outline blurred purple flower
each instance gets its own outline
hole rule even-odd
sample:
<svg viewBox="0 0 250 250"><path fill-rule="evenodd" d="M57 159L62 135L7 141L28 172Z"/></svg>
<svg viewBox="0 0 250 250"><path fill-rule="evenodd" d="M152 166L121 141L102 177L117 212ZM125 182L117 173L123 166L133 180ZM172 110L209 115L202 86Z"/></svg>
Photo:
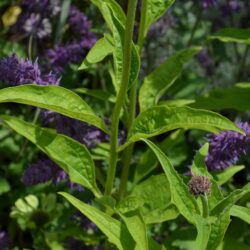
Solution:
<svg viewBox="0 0 250 250"><path fill-rule="evenodd" d="M1 59L0 60L0 81L4 83L12 86L24 84L34 83L40 85L46 85L53 84L58 85L59 83L59 79L52 73L46 74L42 74L38 64L36 60L33 64L31 61L22 59L20 60L19 61L18 57L14 54L9 57Z"/></svg>
<svg viewBox="0 0 250 250"><path fill-rule="evenodd" d="M230 131L224 131L218 134L212 134L208 135L209 149L208 154L206 158L206 165L210 171L222 170L236 163L239 159L242 154L246 154L249 145L250 139L250 125L246 122L240 122L236 124L246 132L246 136L236 132Z"/></svg>
<svg viewBox="0 0 250 250"><path fill-rule="evenodd" d="M221 12L223 16L226 16L231 14L235 12L240 10L241 6L238 0L228 0L230 1L226 1L226 2L221 4L220 7Z"/></svg>
<svg viewBox="0 0 250 250"><path fill-rule="evenodd" d="M71 6L69 15L68 20L69 26L70 24L70 29L76 34L81 35L85 35L89 33L91 27L91 23L85 15L75 6Z"/></svg>
<svg viewBox="0 0 250 250"><path fill-rule="evenodd" d="M63 170L55 163L53 161L46 157L41 157L38 162L35 163L31 165L25 170L23 175L22 177L22 181L26 186L30 186L35 185L41 183L45 183L49 181L53 181L51 182L56 185L64 181L65 181L67 185L71 188L76 190L81 191L83 190L81 186L77 184L73 183L70 182L67 173Z"/></svg>
<svg viewBox="0 0 250 250"><path fill-rule="evenodd" d="M52 32L52 26L49 20L50 19L44 18L42 19L40 14L31 13L26 19L23 24L22 30L28 35L36 36L41 39L50 36Z"/></svg>
<svg viewBox="0 0 250 250"><path fill-rule="evenodd" d="M208 50L204 49L197 55L197 59L200 64L205 70L207 75L211 75L213 70L212 71L213 62L209 56L207 51Z"/></svg>
<svg viewBox="0 0 250 250"><path fill-rule="evenodd" d="M57 45L53 48L52 49L48 49L45 53L45 57L46 57L50 64L56 72L63 72L64 68L71 63L79 63L84 57L92 46L95 44L96 40L96 36L92 33L88 33L80 40L75 40L65 45Z"/></svg>
<svg viewBox="0 0 250 250"><path fill-rule="evenodd" d="M217 4L217 0L203 0L202 2L202 6L205 8L212 7L210 6L215 6Z"/></svg>
<svg viewBox="0 0 250 250"><path fill-rule="evenodd" d="M8 239L7 233L4 231L0 231L0 250L4 250L8 249L9 240Z"/></svg>
<svg viewBox="0 0 250 250"><path fill-rule="evenodd" d="M51 18L57 15L60 11L60 1L56 0L51 1L49 0L24 0L21 5L22 9L22 13L19 18L15 26L16 32L20 33L20 31L27 36L31 35L38 38L42 39L51 35L52 29Z"/></svg>
<svg viewBox="0 0 250 250"><path fill-rule="evenodd" d="M42 114L42 118L45 125L51 123L53 123L58 133L60 133L68 136L72 138L85 145L89 148L93 148L97 146L100 142L107 142L109 139L108 135L99 129L93 126L83 122L70 118L64 116L50 111L44 111Z"/></svg>

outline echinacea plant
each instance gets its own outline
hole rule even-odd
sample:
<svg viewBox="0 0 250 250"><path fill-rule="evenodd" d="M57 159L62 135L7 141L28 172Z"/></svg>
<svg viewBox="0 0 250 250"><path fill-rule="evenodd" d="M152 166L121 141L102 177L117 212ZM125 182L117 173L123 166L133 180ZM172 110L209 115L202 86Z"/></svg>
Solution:
<svg viewBox="0 0 250 250"><path fill-rule="evenodd" d="M141 0L138 40L133 40L137 4L137 0L129 0L127 4L127 16L116 0L90 0L91 4L99 9L109 30L97 42L95 36L89 33L90 22L74 7L70 9L68 20L72 31L79 34L79 40L73 41L65 46L57 45L52 49L47 50L47 57L57 73L64 70L64 60L76 63L84 54L84 49L92 47L80 65L79 70L87 70L95 64L100 63L105 59L110 61L110 77L115 94L108 125L78 94L59 85L59 80L53 73L45 74L39 69L38 62L33 63L28 60L19 60L15 55L0 61L0 81L11 86L0 90L0 103L20 103L47 110L43 116L56 124L56 129L41 127L35 124L10 115L0 115L1 124L18 133L37 146L46 156L27 168L23 176L23 182L28 185L51 181L57 184L62 181L84 192L91 192L92 200L86 202L68 192L59 192L65 199L96 225L104 235L105 249L134 250L157 250L170 249L165 242L157 242L150 232L152 225L176 219L181 217L182 222L196 229L196 235L191 249L202 250L217 250L221 245L232 216L249 221L249 208L235 205L238 200L250 193L250 185L248 184L239 189L225 193L221 187L224 182L216 170L224 170L237 162L240 154L246 153L249 141L250 129L248 123L235 123L218 113L206 109L202 109L193 102L191 107L184 105L168 105L160 102L161 98L174 83L187 63L201 51L201 47L188 47L171 56L147 76L140 80L139 75L143 45L151 26L174 4L175 0ZM153 137L180 130L201 130L209 133L208 142L197 153L190 170L190 177L185 176L175 169L166 153ZM147 169L144 180L137 183L133 182L134 167L140 168L133 157L137 143L143 148L148 147L152 152L150 161L155 158L160 165L162 174L150 175ZM50 35L49 20L36 14L31 14L27 20L21 22L28 35L35 31L39 39ZM98 168L94 156L94 149L100 142L105 142L106 155L108 159L107 169L104 175L97 175ZM216 34L212 39L228 40L230 36L227 30ZM72 249L77 249L77 239L69 239L67 245ZM120 125L128 131L126 139L121 139ZM202 1L205 9L218 1ZM233 41L245 42L243 36L233 37ZM52 16L57 14L53 7L50 11ZM94 249L103 249L101 244ZM4 233L0 233L0 237L4 238Z"/></svg>

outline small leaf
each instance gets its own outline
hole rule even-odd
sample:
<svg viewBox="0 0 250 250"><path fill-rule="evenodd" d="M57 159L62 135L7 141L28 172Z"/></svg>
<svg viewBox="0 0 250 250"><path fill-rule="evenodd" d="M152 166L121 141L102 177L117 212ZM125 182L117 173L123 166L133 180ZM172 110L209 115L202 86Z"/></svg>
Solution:
<svg viewBox="0 0 250 250"><path fill-rule="evenodd" d="M3 178L0 177L0 195L4 194L5 193L10 191L10 186L7 180Z"/></svg>
<svg viewBox="0 0 250 250"><path fill-rule="evenodd" d="M245 166L241 165L237 166L232 166L227 168L222 171L216 172L213 173L213 175L218 184L218 185L222 185L229 181L234 175L245 168Z"/></svg>
<svg viewBox="0 0 250 250"><path fill-rule="evenodd" d="M24 85L13 87L11 87L0 90L0 103L12 102L34 106L51 110L72 118L86 122L99 128L108 133L106 126L102 120L102 119L98 117L88 105L83 101L81 97L77 95L73 92L69 90L59 86L46 86L30 85L26 84L28 85Z"/></svg>
<svg viewBox="0 0 250 250"><path fill-rule="evenodd" d="M96 185L95 178L94 163L89 152L85 146L74 140L66 136L56 133L50 129L41 128L32 124L13 117L2 115L0 118L4 120L4 124L23 136L33 143L42 151L46 154L55 162L65 171L67 172L72 182L77 183L91 190L96 196L100 196L100 192Z"/></svg>
<svg viewBox="0 0 250 250"><path fill-rule="evenodd" d="M159 223L169 220L174 219L179 215L179 211L171 202L171 196L167 177L164 175L155 175L157 176L152 176L143 182L137 185L134 189L131 194L132 198L134 196L141 200L142 204L144 204L142 208L141 207L142 214L145 220L146 224Z"/></svg>
<svg viewBox="0 0 250 250"><path fill-rule="evenodd" d="M235 42L239 43L250 44L250 29L231 28L224 28L226 29L222 29L209 37L209 39L217 39L223 42Z"/></svg>
<svg viewBox="0 0 250 250"><path fill-rule="evenodd" d="M196 216L200 213L196 200L191 195L188 190L188 188L179 175L173 167L167 157L155 144L150 141L145 139L140 139L143 141L148 145L155 154L157 157L167 177L168 183L170 189L171 195L171 199L172 203L176 206L181 214L190 222L194 224L196 223Z"/></svg>
<svg viewBox="0 0 250 250"><path fill-rule="evenodd" d="M160 98L165 92L175 81L179 76L182 70L184 65L196 54L200 51L201 47L193 47L195 48L187 49L183 50L174 55L169 58L162 64L145 78L140 90L139 95L139 100L141 112L148 108L154 105L158 102Z"/></svg>
<svg viewBox="0 0 250 250"><path fill-rule="evenodd" d="M106 36L104 36L104 37L98 40L88 53L78 70L84 70L88 68L91 64L94 64L100 62L107 56L111 54L112 54L114 48L113 47L112 37Z"/></svg>
<svg viewBox="0 0 250 250"><path fill-rule="evenodd" d="M112 33L114 47L113 52L113 56L115 72L115 87L117 93L120 87L122 77L123 65L123 47L125 30L126 16L120 6L116 1L112 0L91 0L93 4L95 4L99 9L105 21ZM134 83L137 78L139 72L140 64L140 58L137 49L133 42L132 46L131 63L131 69L129 79L129 87L131 87Z"/></svg>
<svg viewBox="0 0 250 250"><path fill-rule="evenodd" d="M212 215L210 216L218 216L223 213L224 213L230 209L240 198L249 193L250 193L250 183L246 185L241 189L236 190L231 193L217 204L213 209L210 214Z"/></svg>
<svg viewBox="0 0 250 250"><path fill-rule="evenodd" d="M121 146L119 150L122 150L131 143L135 142L143 138L149 138L172 130L181 128L188 129L199 129L215 133L217 133L223 130L229 130L236 131L243 134L245 133L232 122L219 114L210 111L204 110L194 109L186 107L176 107L156 106L146 110L139 115L136 119L128 135L128 139L126 143Z"/></svg>
<svg viewBox="0 0 250 250"><path fill-rule="evenodd" d="M188 106L196 108L201 108L215 110L229 109L233 109L241 111L246 111L250 109L250 102L248 101L247 101L250 95L250 87L248 83L243 83L245 84L238 84L235 86L228 88L218 88L214 89L207 93L197 98L194 103L193 103Z"/></svg>
<svg viewBox="0 0 250 250"><path fill-rule="evenodd" d="M230 218L229 211L228 211L219 216L218 215L216 222L211 224L211 230L209 239L207 247L207 250L217 250L223 239L228 227L230 223Z"/></svg>
<svg viewBox="0 0 250 250"><path fill-rule="evenodd" d="M248 208L236 205L233 205L230 210L230 215L238 218L244 221L249 224L250 224L250 208Z"/></svg>
<svg viewBox="0 0 250 250"><path fill-rule="evenodd" d="M197 232L198 232L196 240L196 249L202 250L206 250L208 249L207 246L210 236L211 228L211 226L209 222L200 216L198 216L196 222Z"/></svg>
<svg viewBox="0 0 250 250"><path fill-rule="evenodd" d="M134 249L135 245L135 243L133 239L129 233L125 225L124 225L119 221L115 219L103 212L92 206L86 204L77 199L71 195L63 192L58 193L60 194L64 197L75 207L83 214L87 217L108 237L109 241L115 245L120 250L130 250Z"/></svg>
<svg viewBox="0 0 250 250"><path fill-rule="evenodd" d="M182 161L186 159L185 149L184 138L184 132L181 130L177 130L172 133L161 142L158 145L162 151L166 152L170 160L173 164L173 165L181 163ZM134 177L134 184L137 183L144 178L152 171L157 167L158 163L158 161L156 157L153 152L149 149L142 154L140 158L140 162L138 163L138 167L136 167Z"/></svg>
<svg viewBox="0 0 250 250"><path fill-rule="evenodd" d="M175 1L176 0L142 0L147 2L146 15L145 28L144 33L144 37L146 37L148 31L151 25L159 19L171 6Z"/></svg>
<svg viewBox="0 0 250 250"><path fill-rule="evenodd" d="M92 89L82 88L81 88L74 89L75 92L81 94L85 94L96 98L103 101L108 101L112 103L115 103L116 99L116 97L108 92L100 89Z"/></svg>
<svg viewBox="0 0 250 250"><path fill-rule="evenodd" d="M135 250L148 250L148 241L146 227L145 223L141 214L139 210L135 210L128 212L125 214L121 214L120 212L120 215L122 219L126 225L129 231L136 243L136 245Z"/></svg>

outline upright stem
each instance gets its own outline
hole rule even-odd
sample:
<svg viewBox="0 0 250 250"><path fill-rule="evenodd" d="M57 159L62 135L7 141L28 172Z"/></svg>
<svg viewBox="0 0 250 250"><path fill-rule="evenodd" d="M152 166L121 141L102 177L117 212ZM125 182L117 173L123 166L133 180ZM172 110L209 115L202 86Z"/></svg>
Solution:
<svg viewBox="0 0 250 250"><path fill-rule="evenodd" d="M203 216L204 218L208 217L209 213L209 209L208 204L207 195L205 194L206 195L201 195L200 197L202 202L203 212Z"/></svg>
<svg viewBox="0 0 250 250"><path fill-rule="evenodd" d="M123 53L123 66L122 79L121 84L112 116L111 130L110 147L110 158L108 171L106 184L105 195L111 195L116 168L117 162L118 135L119 118L122 106L124 102L127 91L129 80L129 76L131 65L131 56L132 42L134 26L135 13L137 0L129 0L125 30L125 37Z"/></svg>
<svg viewBox="0 0 250 250"><path fill-rule="evenodd" d="M132 143L125 149L122 160L123 160L123 167L122 171L120 187L119 192L119 197L122 198L126 193L127 184L131 162L131 160L133 153L134 144ZM147 0L142 0L141 12L140 21L139 34L137 43L139 50L139 54L140 56L141 52L143 46L145 33L146 17L147 4ZM135 119L136 113L136 100L137 96L136 93L137 89L137 85L135 84L134 83L130 91L130 96L129 101L130 99L129 113L128 130L130 129Z"/></svg>
<svg viewBox="0 0 250 250"><path fill-rule="evenodd" d="M28 49L28 57L30 61L32 61L32 57L33 45L33 36L32 34L29 38Z"/></svg>

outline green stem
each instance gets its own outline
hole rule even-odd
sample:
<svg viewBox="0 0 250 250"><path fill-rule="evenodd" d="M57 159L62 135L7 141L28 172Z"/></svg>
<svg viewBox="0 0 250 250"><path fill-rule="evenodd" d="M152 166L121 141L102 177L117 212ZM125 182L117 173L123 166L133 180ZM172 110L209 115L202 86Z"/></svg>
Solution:
<svg viewBox="0 0 250 250"><path fill-rule="evenodd" d="M200 197L202 202L203 212L203 217L206 218L207 218L209 214L209 210L207 197L206 194L205 195L201 195Z"/></svg>
<svg viewBox="0 0 250 250"><path fill-rule="evenodd" d="M118 154L117 156L118 140L118 130L120 113L122 108L123 103L125 99L126 94L129 81L129 76L131 65L131 58L132 42L134 26L134 22L136 9L137 0L130 0L128 5L127 18L125 29L125 38L123 52L123 66L122 79L121 84L112 116L111 130L110 147L110 158L107 179L106 184L105 195L111 195L116 169Z"/></svg>
<svg viewBox="0 0 250 250"><path fill-rule="evenodd" d="M131 162L132 157L133 153L134 145L132 142L125 150L122 159L123 163L123 167L122 171L121 178L119 193L119 197L121 198L126 194L127 184ZM147 0L142 0L141 12L140 21L139 34L137 44L139 48L139 54L140 56L141 52L143 45L145 36L146 16L147 4ZM135 82L130 90L130 94L129 98L130 102L129 109L129 115L127 127L129 131L135 119L136 114L137 86Z"/></svg>
<svg viewBox="0 0 250 250"><path fill-rule="evenodd" d="M32 60L33 43L33 36L32 34L29 38L28 49L28 56L29 60L33 61Z"/></svg>

